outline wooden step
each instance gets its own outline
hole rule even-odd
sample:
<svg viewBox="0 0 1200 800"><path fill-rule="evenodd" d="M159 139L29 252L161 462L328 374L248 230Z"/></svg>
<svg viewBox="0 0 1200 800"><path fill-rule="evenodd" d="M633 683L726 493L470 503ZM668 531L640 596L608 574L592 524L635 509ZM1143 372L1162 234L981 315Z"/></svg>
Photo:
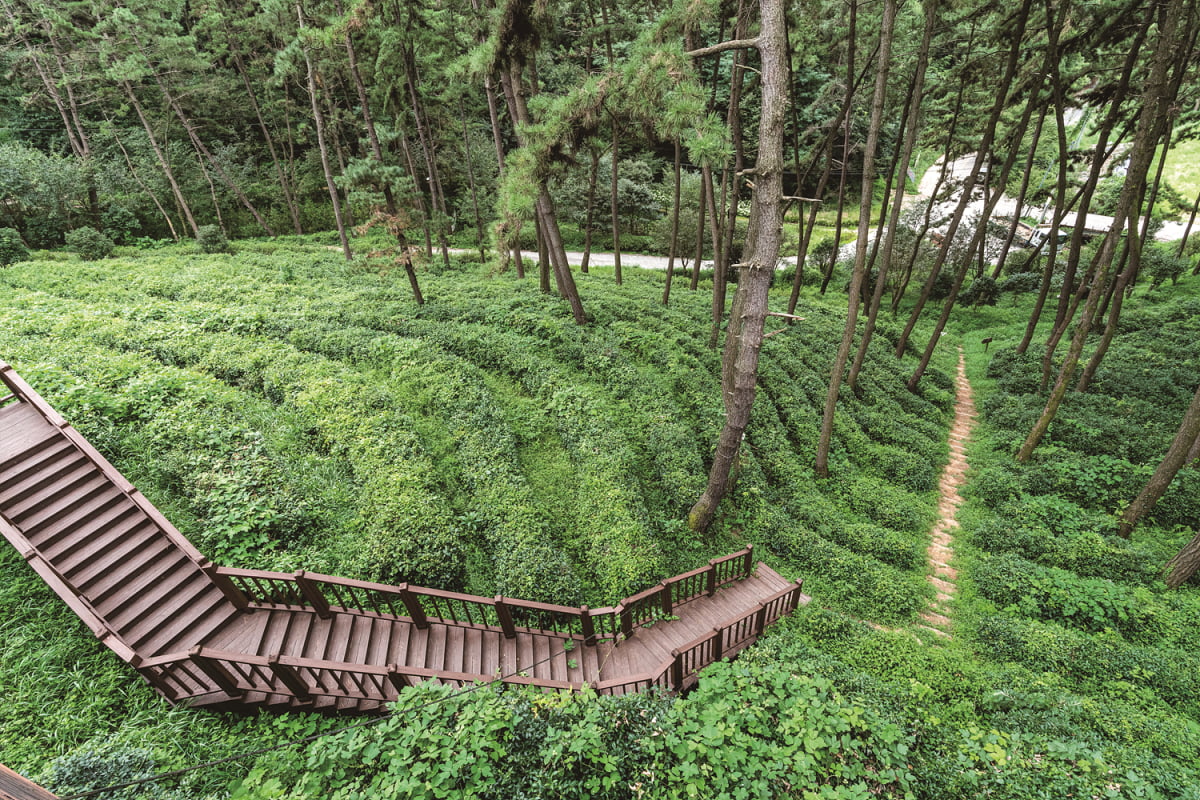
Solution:
<svg viewBox="0 0 1200 800"><path fill-rule="evenodd" d="M172 593L180 597L175 588L195 577L197 570L194 563L176 551L139 573L130 573L123 591L111 595L99 603L94 599L92 604L102 618L108 621L114 629L121 630L142 614L134 610L143 605L153 606L162 604ZM132 612L133 618L128 617Z"/></svg>
<svg viewBox="0 0 1200 800"><path fill-rule="evenodd" d="M46 446L24 458L16 461L7 468L0 470L0 488L6 488L24 479L30 475L54 468L63 460L74 455L82 456L81 452L77 449L65 437L58 437L48 442Z"/></svg>
<svg viewBox="0 0 1200 800"><path fill-rule="evenodd" d="M164 615L150 615L135 625L125 639L135 650L153 655L163 653L188 650L210 633L220 627L236 611L220 591L210 585L210 589L189 599L186 609L181 613L179 608L171 609Z"/></svg>
<svg viewBox="0 0 1200 800"><path fill-rule="evenodd" d="M157 637L141 643L151 654L185 651L204 641L215 631L221 628L240 613L215 586L192 601L200 610L193 615L190 624L160 633Z"/></svg>
<svg viewBox="0 0 1200 800"><path fill-rule="evenodd" d="M391 623L389 638L387 644L387 653L384 663L402 665L408 663L408 653L410 637L416 626L406 621L396 621Z"/></svg>
<svg viewBox="0 0 1200 800"><path fill-rule="evenodd" d="M32 455L55 439L64 438L61 432L43 418L37 409L26 403L22 403L15 406L4 407L0 416L0 470L6 469L13 464Z"/></svg>
<svg viewBox="0 0 1200 800"><path fill-rule="evenodd" d="M74 513L84 506L103 496L120 491L100 473L92 472L85 481L73 486L59 485L51 498L42 497L37 504L26 509L24 514L8 514L9 519L20 529L31 531L54 522Z"/></svg>
<svg viewBox="0 0 1200 800"><path fill-rule="evenodd" d="M165 617L179 617L178 608L189 603L194 590L201 587L208 579L189 560L183 559L168 562L165 571L155 576L156 580L150 589L140 594L121 595L110 606L111 610L106 619L111 628L122 634L128 631L145 630L147 624L153 624Z"/></svg>
<svg viewBox="0 0 1200 800"><path fill-rule="evenodd" d="M371 622L371 627L368 633L368 646L364 654L362 663L380 666L385 666L390 663L388 659L388 653L393 632L393 621L385 618L367 617Z"/></svg>
<svg viewBox="0 0 1200 800"><path fill-rule="evenodd" d="M39 547L49 548L55 540L68 535L75 535L101 529L127 514L135 511L142 513L116 486L109 486L106 490L81 505L73 512L50 523L39 526L35 529L25 531L32 541L37 542Z"/></svg>
<svg viewBox="0 0 1200 800"><path fill-rule="evenodd" d="M330 634L325 644L323 655L317 657L327 661L344 662L347 651L350 645L350 633L353 627L356 615L340 613L334 615L330 629Z"/></svg>
<svg viewBox="0 0 1200 800"><path fill-rule="evenodd" d="M77 569L95 563L102 564L108 569L117 561L112 554L115 545L127 539L143 543L148 546L156 538L157 530L149 520L135 515L130 515L104 533L87 537L62 537L46 555L62 575L74 575Z"/></svg>
<svg viewBox="0 0 1200 800"><path fill-rule="evenodd" d="M352 626L348 636L348 645L344 655L341 660L349 664L361 664L368 663L365 659L371 644L371 636L374 628L372 618L364 616L353 615L352 620Z"/></svg>
<svg viewBox="0 0 1200 800"><path fill-rule="evenodd" d="M127 591L133 578L161 567L164 560L182 556L161 537L153 537L147 540L134 536L124 536L108 551L118 568L96 560L85 564L67 575L75 587L95 604L103 601L115 593Z"/></svg>
<svg viewBox="0 0 1200 800"><path fill-rule="evenodd" d="M7 516L21 525L27 525L26 520L34 520L38 518L37 512L43 509L50 508L74 497L99 482L108 483L108 479L86 460L78 461L69 469L62 472L50 472L40 476L41 480L35 482L30 491L17 498L0 498Z"/></svg>
<svg viewBox="0 0 1200 800"><path fill-rule="evenodd" d="M0 507L12 510L35 495L49 491L54 484L63 480L71 480L71 474L91 470L95 468L82 453L77 451L64 451L62 457L48 463L44 462L26 469L13 480L6 482L0 490ZM22 466L26 466L29 462L22 462Z"/></svg>

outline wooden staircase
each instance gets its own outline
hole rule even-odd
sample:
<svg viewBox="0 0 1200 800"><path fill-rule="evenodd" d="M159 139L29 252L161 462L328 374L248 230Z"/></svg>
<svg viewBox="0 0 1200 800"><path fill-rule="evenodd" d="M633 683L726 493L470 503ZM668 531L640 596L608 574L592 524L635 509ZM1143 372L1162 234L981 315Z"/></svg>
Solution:
<svg viewBox="0 0 1200 800"><path fill-rule="evenodd" d="M406 585L391 586L303 572L286 573L220 568L207 561L144 497L4 363L0 366L0 453L0 532L100 639L173 703L225 707L303 708L348 713L377 711L405 686L428 679L456 685L499 680L557 689L581 689L585 684L602 693L620 694L656 686L671 692L694 684L698 669L746 647L769 624L807 600L799 583L788 582L764 564L754 564L750 547L604 608L570 607L497 597L485 598Z"/></svg>

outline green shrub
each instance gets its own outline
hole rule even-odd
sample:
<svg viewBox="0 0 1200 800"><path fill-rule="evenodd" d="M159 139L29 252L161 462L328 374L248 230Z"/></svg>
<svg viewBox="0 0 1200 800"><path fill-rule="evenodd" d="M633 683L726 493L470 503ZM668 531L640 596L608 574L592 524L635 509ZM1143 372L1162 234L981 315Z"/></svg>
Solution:
<svg viewBox="0 0 1200 800"><path fill-rule="evenodd" d="M18 231L12 228L0 228L0 268L28 259L29 252Z"/></svg>
<svg viewBox="0 0 1200 800"><path fill-rule="evenodd" d="M67 247L78 255L80 259L87 261L99 260L108 257L115 248L115 244L109 237L93 228L86 226L69 231L65 238Z"/></svg>
<svg viewBox="0 0 1200 800"><path fill-rule="evenodd" d="M221 228L216 225L203 225L198 228L196 238L196 252L204 254L232 253L232 249L230 244Z"/></svg>

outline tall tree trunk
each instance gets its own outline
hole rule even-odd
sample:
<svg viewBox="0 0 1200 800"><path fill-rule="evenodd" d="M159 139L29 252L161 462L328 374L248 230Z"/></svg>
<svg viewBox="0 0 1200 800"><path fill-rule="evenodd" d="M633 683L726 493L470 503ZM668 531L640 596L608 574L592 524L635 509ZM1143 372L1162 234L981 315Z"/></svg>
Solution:
<svg viewBox="0 0 1200 800"><path fill-rule="evenodd" d="M906 385L910 391L915 391L931 359L961 289L968 270L970 254L984 247L987 234L987 222L1002 193L997 192L989 198L985 191L985 205L971 242L967 249L967 256L957 270L953 284L923 354ZM981 145L981 153L990 151L1006 98L1017 70L1021 44L1033 0L1025 0L1017 12L1016 26L1006 68L997 93L997 102L992 111ZM1014 141L1021 141L1033 114L1042 87L1039 81L1032 91L1014 135ZM1000 173L998 184L1004 187L1017 155L1017 147L1010 147ZM964 204L960 201L943 249L938 255L942 261L951 244ZM982 162L977 155L972 177L965 188L963 199L968 198ZM1047 62L1052 57L1048 53Z"/></svg>
<svg viewBox="0 0 1200 800"><path fill-rule="evenodd" d="M302 44L301 49L305 60L308 90L310 97L314 123L322 165L328 191L334 211L335 219L344 256L349 262L353 257L348 237L339 194L335 183L325 138L325 122L318 98L314 66L307 47ZM304 37L306 28L303 8L301 2L296 2L295 7L299 23L300 35Z"/></svg>
<svg viewBox="0 0 1200 800"><path fill-rule="evenodd" d="M829 477L828 459L838 398L846 364L854 340L858 309L864 278L868 246L867 239L870 230L875 172L874 162L882 123L897 7L896 0L884 0L875 84L867 141L863 155L863 171L860 189L860 204L854 265L850 285L847 315L841 342L835 356L825 404L815 460L815 471L819 478Z"/></svg>
<svg viewBox="0 0 1200 800"><path fill-rule="evenodd" d="M925 23L916 68L910 88L899 165L894 171L898 176L894 200L883 238L877 276L869 308L863 336L856 353L847 380L848 386L857 390L857 382L874 329L891 265L895 235L898 225L912 153L920 125L919 119L933 30L936 24L939 0L930 0L925 5ZM885 16L889 8L885 4Z"/></svg>
<svg viewBox="0 0 1200 800"><path fill-rule="evenodd" d="M1184 256L1187 244L1198 212L1200 212L1200 192L1198 192L1192 206L1184 232L1176 252L1176 257L1181 258ZM1200 261L1197 265L1200 266Z"/></svg>
<svg viewBox="0 0 1200 800"><path fill-rule="evenodd" d="M274 139L266 122L252 85L244 61L241 42L232 27L222 15L222 27L226 35L235 67L241 79L264 141L268 148L276 176L289 211L295 234L302 234L303 230L294 188L283 169Z"/></svg>
<svg viewBox="0 0 1200 800"><path fill-rule="evenodd" d="M1117 535L1127 538L1140 520L1150 513L1169 486L1178 471L1185 465L1187 456L1200 434L1200 388L1199 387L1163 459L1144 488L1122 513ZM1190 573L1172 584L1169 578L1167 583L1174 588L1188 577Z"/></svg>
<svg viewBox="0 0 1200 800"><path fill-rule="evenodd" d="M1113 226L1105 237L1094 262L1095 278L1074 337L1046 406L1015 457L1020 462L1028 461L1056 414L1072 378L1091 327L1100 298L1107 287L1109 271L1120 236L1120 229L1130 217L1134 202L1146 184L1148 172L1157 148L1157 143L1172 97L1167 72L1172 57L1180 45L1177 26L1185 0L1168 0L1156 8L1152 6L1148 11L1148 20L1158 17L1158 36L1152 58L1151 73L1146 83L1126 177L1118 202Z"/></svg>
<svg viewBox="0 0 1200 800"><path fill-rule="evenodd" d="M599 158L598 150L594 145L589 147L590 157L589 179L586 202L584 233L585 238L583 255L581 261L580 270L586 275L589 270L589 264L592 247L592 229L594 222L596 195L596 189L598 180Z"/></svg>
<svg viewBox="0 0 1200 800"><path fill-rule="evenodd" d="M105 120L109 124L112 137L120 150L133 178L138 185L151 199L166 223L173 239L179 241L180 237L169 214L157 197L141 178L128 152L121 141L116 131L116 126L112 124L105 113Z"/></svg>
<svg viewBox="0 0 1200 800"><path fill-rule="evenodd" d="M183 194L169 163L147 119L142 106L128 81L122 81L121 86L134 109L146 132L152 148L171 189L177 205L192 231L193 236L198 235L198 226L192 212L191 208Z"/></svg>
<svg viewBox="0 0 1200 800"><path fill-rule="evenodd" d="M707 192L709 181L702 179L700 190L695 252L689 290L696 291L698 287L704 244L705 222L708 201Z"/></svg>
<svg viewBox="0 0 1200 800"><path fill-rule="evenodd" d="M470 195L475 222L477 245L479 249L482 262L486 262L487 258L484 237L484 228L479 205L478 195L468 128L463 98L459 98L459 113L463 134L464 157L466 162Z"/></svg>
<svg viewBox="0 0 1200 800"><path fill-rule="evenodd" d="M669 304L678 241L681 191L681 149L680 142L677 137L674 142L674 192L673 196L671 234L667 272L662 299L663 306Z"/></svg>
<svg viewBox="0 0 1200 800"><path fill-rule="evenodd" d="M431 208L439 215L435 226L445 266L450 267L449 251L444 222L448 216L437 163L434 138L422 103L416 89L419 78L417 71L414 48L411 43L404 51L405 76L419 139L427 170L431 201Z"/></svg>
<svg viewBox="0 0 1200 800"><path fill-rule="evenodd" d="M994 280L999 280L1005 266L1019 226L1022 212L1024 208L1031 176L1037 151L1044 125L1046 113L1039 113L1027 155L1017 196L1014 203L1011 222L999 255L990 277Z"/></svg>
<svg viewBox="0 0 1200 800"><path fill-rule="evenodd" d="M688 522L692 530L703 531L708 528L728 487L729 477L748 423L756 391L758 361L763 339L769 289L780 247L782 214L783 132L787 98L786 75L787 44L782 0L760 0L761 25L757 43L761 59L762 95L756 175L746 247L739 270L739 280L732 308L722 361L722 389L727 418L720 434L706 488L689 513Z"/></svg>
<svg viewBox="0 0 1200 800"><path fill-rule="evenodd" d="M586 315L568 264L558 225L556 213L544 178L539 178L536 188L535 213L542 232L545 236L559 291L569 304L576 324L583 325L587 322ZM516 64L509 64L509 71L501 74L502 82L509 107L510 116L514 122L519 143L523 146L527 146L524 132L532 123L521 85L522 67Z"/></svg>

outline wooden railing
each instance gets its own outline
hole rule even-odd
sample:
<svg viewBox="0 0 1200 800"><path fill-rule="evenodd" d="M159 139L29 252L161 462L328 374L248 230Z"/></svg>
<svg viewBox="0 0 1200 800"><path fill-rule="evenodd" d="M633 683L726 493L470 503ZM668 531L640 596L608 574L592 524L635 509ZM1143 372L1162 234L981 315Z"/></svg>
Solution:
<svg viewBox="0 0 1200 800"><path fill-rule="evenodd" d="M430 680L459 687L499 680L500 676L456 672L394 664L388 666L353 664L282 655L253 655L196 647L190 650L149 659L131 658L131 662L151 684L176 703L211 693L212 684L234 699L252 692L293 697L303 702L324 698L364 699L390 703L403 687ZM596 682L590 687L600 694L627 694L656 687L664 691L681 691L695 682L698 670L744 647L762 633L765 627L796 608L801 595L802 580L759 603L753 611L734 619L678 649L654 671ZM505 675L503 681L568 690L581 690L584 683L530 678L519 675Z"/></svg>
<svg viewBox="0 0 1200 800"><path fill-rule="evenodd" d="M462 626L500 628L508 639L516 636L518 629L578 639L591 646L601 641L632 637L637 629L671 616L675 608L700 596L711 596L718 588L750 575L753 563L752 545L736 553L710 561L706 566L682 574L632 596L611 607L591 609L586 606L572 607L502 597L488 598L404 584L395 586L301 571L286 573L207 566L205 570L238 608L305 608L327 619L334 611L406 617L419 628L427 628L431 621Z"/></svg>

